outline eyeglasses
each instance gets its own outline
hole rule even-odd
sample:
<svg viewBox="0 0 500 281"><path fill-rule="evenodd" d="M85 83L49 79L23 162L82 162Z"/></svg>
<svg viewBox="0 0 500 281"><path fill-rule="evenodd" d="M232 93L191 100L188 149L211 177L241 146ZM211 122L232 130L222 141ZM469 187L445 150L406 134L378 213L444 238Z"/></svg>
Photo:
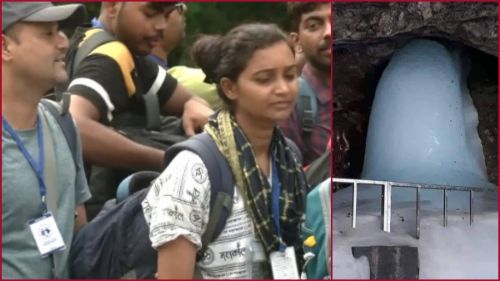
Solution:
<svg viewBox="0 0 500 281"><path fill-rule="evenodd" d="M165 16L168 17L173 11L177 11L180 15L182 15L187 12L187 6L186 4L182 2L179 2L173 5L169 5L167 10L163 12L165 12ZM153 2L156 3L158 2Z"/></svg>
<svg viewBox="0 0 500 281"><path fill-rule="evenodd" d="M184 2L180 2L174 5L174 9L177 10L178 13L182 15L182 14L186 13L188 8L187 9L187 5Z"/></svg>

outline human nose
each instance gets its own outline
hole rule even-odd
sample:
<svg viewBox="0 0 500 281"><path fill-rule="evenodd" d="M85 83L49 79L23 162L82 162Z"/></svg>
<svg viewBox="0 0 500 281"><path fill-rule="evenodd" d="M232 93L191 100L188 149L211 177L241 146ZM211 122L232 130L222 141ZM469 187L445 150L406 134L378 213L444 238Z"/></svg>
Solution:
<svg viewBox="0 0 500 281"><path fill-rule="evenodd" d="M290 81L284 78L279 78L281 79L278 79L275 91L278 94L286 94L291 93L294 87L293 83L297 82L295 78L293 81Z"/></svg>
<svg viewBox="0 0 500 281"><path fill-rule="evenodd" d="M330 18L326 21L325 26L323 37L326 38L331 38L332 27L331 23Z"/></svg>
<svg viewBox="0 0 500 281"><path fill-rule="evenodd" d="M69 41L67 37L64 32L60 31L58 31L57 38L57 45L58 49L62 49L65 53L69 47Z"/></svg>
<svg viewBox="0 0 500 281"><path fill-rule="evenodd" d="M167 26L167 18L163 16L158 16L156 20L153 24L154 29L158 31L163 31Z"/></svg>

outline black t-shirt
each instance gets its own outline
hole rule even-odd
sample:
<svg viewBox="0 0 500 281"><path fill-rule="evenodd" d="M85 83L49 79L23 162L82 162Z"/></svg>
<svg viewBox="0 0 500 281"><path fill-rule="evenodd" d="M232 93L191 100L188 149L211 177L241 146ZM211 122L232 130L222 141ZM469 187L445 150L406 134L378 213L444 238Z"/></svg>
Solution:
<svg viewBox="0 0 500 281"><path fill-rule="evenodd" d="M145 110L142 100L139 93L146 93L150 92L157 95L161 113L161 108L169 99L177 86L177 80L171 76L162 68L155 63L144 56L132 56L133 61L125 59L130 57L129 52L124 45L118 42L108 43L109 44L115 44L107 48L108 51L92 53L83 59L71 80L68 90L73 93L85 97L95 105L99 111L100 115L100 121L109 125L114 116L127 112L131 112L139 114L143 114ZM126 61L123 65L128 65L129 67L121 68L116 59ZM125 78L123 72L130 72L129 78ZM77 42L73 42L69 49L74 49Z"/></svg>

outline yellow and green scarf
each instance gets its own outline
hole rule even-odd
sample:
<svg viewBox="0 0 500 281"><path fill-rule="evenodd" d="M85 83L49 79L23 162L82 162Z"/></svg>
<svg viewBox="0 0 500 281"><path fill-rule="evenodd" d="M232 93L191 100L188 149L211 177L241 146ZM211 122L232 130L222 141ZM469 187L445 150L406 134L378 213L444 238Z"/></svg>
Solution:
<svg viewBox="0 0 500 281"><path fill-rule="evenodd" d="M205 127L205 131L214 139L219 149L228 161L235 179L236 185L245 201L245 206L248 211L253 222L256 233L262 242L267 253L278 250L280 243L280 235L285 245L299 247L301 243L301 237L299 232L301 219L305 206L305 195L307 188L307 184L302 166L297 160L297 156L293 150L287 143L279 128L275 128L271 143L272 153L276 163L281 184L281 190L279 204L281 234L277 232L272 216L272 192L270 184L259 168L252 147L244 133L236 122L234 116L225 110L221 110L213 116Z"/></svg>

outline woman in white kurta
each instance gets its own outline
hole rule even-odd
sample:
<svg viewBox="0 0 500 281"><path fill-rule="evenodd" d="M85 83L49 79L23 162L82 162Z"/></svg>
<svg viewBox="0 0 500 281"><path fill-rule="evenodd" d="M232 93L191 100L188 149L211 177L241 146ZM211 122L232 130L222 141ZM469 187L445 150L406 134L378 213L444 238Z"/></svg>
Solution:
<svg viewBox="0 0 500 281"><path fill-rule="evenodd" d="M192 278L196 269L206 278L232 279L236 278L271 279L269 256L274 252L291 248L300 254L301 239L299 233L299 226L304 207L304 196L307 186L301 164L276 125L278 121L286 119L294 108L298 92L297 71L293 49L286 36L275 24L244 24L233 29L223 36L206 36L199 39L193 47L198 62L207 76L207 81L216 83L220 97L226 106L214 115L205 128L229 163L235 180L235 192L232 211L220 236L210 243L201 260L196 260L197 253L201 248L201 237L207 226L210 209L210 185L205 164L198 155L188 151L180 152L159 177L143 203L144 213L150 228L150 236L153 247L158 250L158 278Z"/></svg>

